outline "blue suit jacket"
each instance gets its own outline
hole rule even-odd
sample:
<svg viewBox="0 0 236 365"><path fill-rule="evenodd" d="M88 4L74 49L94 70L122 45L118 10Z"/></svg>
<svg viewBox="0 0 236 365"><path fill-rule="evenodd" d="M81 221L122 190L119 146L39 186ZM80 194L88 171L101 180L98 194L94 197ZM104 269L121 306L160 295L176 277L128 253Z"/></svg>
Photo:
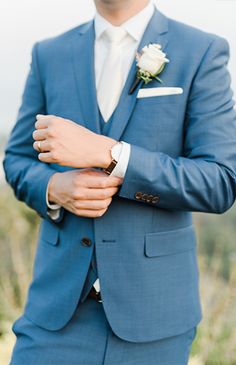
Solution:
<svg viewBox="0 0 236 365"><path fill-rule="evenodd" d="M224 39L203 32L169 19L156 10L140 43L140 48L150 43L161 43L170 60L161 76L165 86L182 87L185 93L177 95L136 99L139 86L132 95L127 94L134 80L136 66L134 62L113 119L108 135L116 140L123 140L131 144L131 155L124 182L105 215L95 219L78 217L65 210L57 222L53 222L47 214L45 195L49 179L55 171L65 171L69 169L53 164L46 164L39 161L32 147L32 136L36 113L53 114L73 120L96 132L101 134L94 79L94 33L93 20L57 37L40 42L33 47L31 69L27 81L17 122L12 132L6 151L4 165L7 179L13 188L18 199L22 200L39 213L42 218L35 262L33 280L30 287L24 315L36 324L50 330L59 330L69 321L77 305L90 262L92 248L81 245L81 239L85 236L90 238L95 246L104 308L109 322L114 332L122 338L133 342L150 341L183 333L198 323L201 318L201 308L199 300L195 234L191 215L192 211L221 213L230 208L235 199L236 147L236 119L230 87L230 77L226 67L229 53L228 44ZM159 196L155 204L146 199L148 195ZM144 87L160 87L159 81L154 81ZM144 194L141 200L137 192Z"/></svg>

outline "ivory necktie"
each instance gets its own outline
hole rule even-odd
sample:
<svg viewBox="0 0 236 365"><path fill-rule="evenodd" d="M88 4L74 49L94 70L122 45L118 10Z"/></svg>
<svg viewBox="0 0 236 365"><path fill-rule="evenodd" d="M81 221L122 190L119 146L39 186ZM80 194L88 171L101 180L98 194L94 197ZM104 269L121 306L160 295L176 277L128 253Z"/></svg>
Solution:
<svg viewBox="0 0 236 365"><path fill-rule="evenodd" d="M115 109L118 103L121 93L123 85L122 70L122 54L124 51L122 47L123 41L128 33L120 27L114 27L112 26L106 30L104 34L108 42L108 54L103 67L103 71L98 85L97 94L97 98L100 111L103 117L105 122L107 122Z"/></svg>

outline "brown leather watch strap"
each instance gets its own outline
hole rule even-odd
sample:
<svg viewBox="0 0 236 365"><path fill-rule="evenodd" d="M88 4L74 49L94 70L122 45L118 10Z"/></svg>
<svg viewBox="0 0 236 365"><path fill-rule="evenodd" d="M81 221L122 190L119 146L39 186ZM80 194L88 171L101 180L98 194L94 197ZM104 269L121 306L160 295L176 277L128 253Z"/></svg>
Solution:
<svg viewBox="0 0 236 365"><path fill-rule="evenodd" d="M112 160L108 167L103 170L103 171L109 175L111 174L111 173L114 169L117 164L117 161L113 159Z"/></svg>

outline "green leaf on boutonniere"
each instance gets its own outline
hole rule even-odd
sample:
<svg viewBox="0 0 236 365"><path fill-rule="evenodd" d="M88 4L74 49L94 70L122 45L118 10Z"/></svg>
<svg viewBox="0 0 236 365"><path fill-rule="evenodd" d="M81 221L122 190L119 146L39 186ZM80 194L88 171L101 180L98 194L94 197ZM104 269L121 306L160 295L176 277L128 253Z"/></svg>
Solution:
<svg viewBox="0 0 236 365"><path fill-rule="evenodd" d="M155 76L155 79L161 83L163 84L163 82L159 77Z"/></svg>

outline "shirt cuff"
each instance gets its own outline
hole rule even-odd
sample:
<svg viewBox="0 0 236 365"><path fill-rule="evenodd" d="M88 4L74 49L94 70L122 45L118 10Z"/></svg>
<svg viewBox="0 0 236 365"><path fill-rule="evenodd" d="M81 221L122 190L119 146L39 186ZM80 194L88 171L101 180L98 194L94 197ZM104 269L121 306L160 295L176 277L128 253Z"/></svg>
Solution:
<svg viewBox="0 0 236 365"><path fill-rule="evenodd" d="M53 210L49 208L47 213L50 218L54 221L59 219L61 211L61 208L56 209L58 210Z"/></svg>
<svg viewBox="0 0 236 365"><path fill-rule="evenodd" d="M57 210L61 208L61 206L57 204L50 204L48 198L48 192L49 184L47 185L46 196L46 203L49 209L53 210Z"/></svg>
<svg viewBox="0 0 236 365"><path fill-rule="evenodd" d="M119 155L117 164L111 173L110 176L114 176L122 178L124 178L127 169L130 156L131 147L130 144L127 143L123 141L121 141L122 146L121 147L120 155Z"/></svg>

